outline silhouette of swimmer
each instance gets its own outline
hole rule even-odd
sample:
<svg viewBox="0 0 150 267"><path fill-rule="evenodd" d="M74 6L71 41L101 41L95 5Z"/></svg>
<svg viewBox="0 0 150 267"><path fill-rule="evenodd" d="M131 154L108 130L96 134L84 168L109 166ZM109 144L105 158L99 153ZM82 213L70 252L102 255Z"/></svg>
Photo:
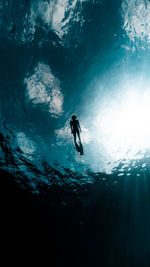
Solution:
<svg viewBox="0 0 150 267"><path fill-rule="evenodd" d="M83 155L83 147L81 141L80 135L81 129L79 122L76 118L76 115L73 115L72 118L71 122L70 120L71 133L72 133L74 137L74 141L77 151L80 152L81 155ZM76 139L77 135L79 140L79 145L77 144Z"/></svg>
<svg viewBox="0 0 150 267"><path fill-rule="evenodd" d="M72 118L71 122L70 120L71 133L72 133L74 137L74 141L76 142L76 137L78 134L78 138L81 143L80 134L81 130L79 122L76 118L76 115L73 115Z"/></svg>

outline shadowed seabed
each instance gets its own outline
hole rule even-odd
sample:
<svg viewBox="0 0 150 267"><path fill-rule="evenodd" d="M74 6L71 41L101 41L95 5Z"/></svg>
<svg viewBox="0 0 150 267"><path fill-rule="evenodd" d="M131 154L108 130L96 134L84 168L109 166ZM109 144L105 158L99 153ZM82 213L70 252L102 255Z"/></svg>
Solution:
<svg viewBox="0 0 150 267"><path fill-rule="evenodd" d="M149 59L150 39L150 4L148 0L123 0L109 1L92 0L52 1L9 0L0 2L0 35L1 39L0 82L0 194L1 243L5 262L18 263L23 262L36 264L42 259L42 266L50 265L55 266L63 265L70 266L150 266L150 217L149 213L150 195L150 91L149 87L150 77ZM81 125L81 137L84 155L80 155L76 149L70 129L70 120L73 113L77 114Z"/></svg>

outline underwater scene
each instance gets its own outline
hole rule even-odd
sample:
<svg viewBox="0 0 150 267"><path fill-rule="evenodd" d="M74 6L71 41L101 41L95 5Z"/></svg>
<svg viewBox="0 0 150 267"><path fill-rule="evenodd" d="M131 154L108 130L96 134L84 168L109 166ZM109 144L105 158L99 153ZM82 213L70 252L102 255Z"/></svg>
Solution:
<svg viewBox="0 0 150 267"><path fill-rule="evenodd" d="M41 266L98 267L131 267L150 267L150 261L150 0L0 0L0 161L0 209L2 257L11 264L30 264L34 266L41 261Z"/></svg>

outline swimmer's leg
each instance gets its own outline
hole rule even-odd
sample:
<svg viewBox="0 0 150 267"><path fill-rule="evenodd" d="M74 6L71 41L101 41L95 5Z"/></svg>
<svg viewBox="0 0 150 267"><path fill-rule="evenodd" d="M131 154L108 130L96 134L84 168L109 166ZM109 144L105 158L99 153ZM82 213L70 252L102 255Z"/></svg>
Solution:
<svg viewBox="0 0 150 267"><path fill-rule="evenodd" d="M76 143L76 132L74 130L73 134L74 138L74 142Z"/></svg>
<svg viewBox="0 0 150 267"><path fill-rule="evenodd" d="M81 140L79 131L78 129L77 133L80 144L81 142Z"/></svg>

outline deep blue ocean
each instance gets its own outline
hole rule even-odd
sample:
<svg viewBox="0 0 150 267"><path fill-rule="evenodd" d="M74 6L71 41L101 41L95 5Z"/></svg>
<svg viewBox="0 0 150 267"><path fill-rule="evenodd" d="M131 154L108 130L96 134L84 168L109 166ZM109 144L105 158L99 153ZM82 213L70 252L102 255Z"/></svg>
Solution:
<svg viewBox="0 0 150 267"><path fill-rule="evenodd" d="M150 261L150 75L150 0L0 0L0 188L0 210L2 254L6 264L7 260L11 264L31 264L35 266L41 259L41 266L98 267L131 267L150 267ZM74 143L74 138L70 128L70 121L73 114L77 116L81 129L81 144L78 139Z"/></svg>

